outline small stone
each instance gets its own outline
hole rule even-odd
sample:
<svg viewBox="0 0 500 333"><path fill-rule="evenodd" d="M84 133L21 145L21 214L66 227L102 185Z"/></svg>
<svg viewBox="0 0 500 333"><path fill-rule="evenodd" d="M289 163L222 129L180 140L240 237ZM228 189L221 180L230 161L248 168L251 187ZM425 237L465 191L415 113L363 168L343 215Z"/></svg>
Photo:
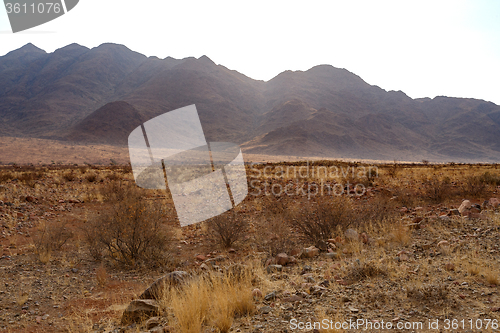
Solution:
<svg viewBox="0 0 500 333"><path fill-rule="evenodd" d="M359 235L357 231L353 229L349 228L344 233L345 238L351 241L357 241L359 239Z"/></svg>
<svg viewBox="0 0 500 333"><path fill-rule="evenodd" d="M139 296L139 299L161 299L165 287L177 286L186 282L190 275L184 271L174 271L169 273L158 279Z"/></svg>
<svg viewBox="0 0 500 333"><path fill-rule="evenodd" d="M334 252L328 252L330 253L326 253L325 256L330 259L338 259L339 257L338 253Z"/></svg>
<svg viewBox="0 0 500 333"><path fill-rule="evenodd" d="M139 300L133 300L128 306L123 313L121 321L122 325L128 325L132 323L137 323L148 318L159 315L159 307L156 301L151 299L141 299Z"/></svg>
<svg viewBox="0 0 500 333"><path fill-rule="evenodd" d="M305 258L312 258L318 255L319 255L319 249L314 246L310 246L312 247L304 248L301 255L301 256Z"/></svg>
<svg viewBox="0 0 500 333"><path fill-rule="evenodd" d="M259 311L260 313L265 314L269 314L272 310L273 309L269 306L264 306L260 308Z"/></svg>
<svg viewBox="0 0 500 333"><path fill-rule="evenodd" d="M398 257L399 259L399 261L407 261L409 260L409 256L407 254L403 253Z"/></svg>
<svg viewBox="0 0 500 333"><path fill-rule="evenodd" d="M359 239L360 239L362 243L367 244L368 244L372 241L371 240L367 233L363 232L360 236Z"/></svg>
<svg viewBox="0 0 500 333"><path fill-rule="evenodd" d="M500 204L500 200L497 198L490 198L488 202L489 204L490 205L495 208L499 206Z"/></svg>
<svg viewBox="0 0 500 333"><path fill-rule="evenodd" d="M267 301L275 300L277 295L275 291L272 292L268 294L264 297L264 300Z"/></svg>
<svg viewBox="0 0 500 333"><path fill-rule="evenodd" d="M287 254L285 253L279 253L276 257L276 263L279 265L285 266L289 261L289 258Z"/></svg>
<svg viewBox="0 0 500 333"><path fill-rule="evenodd" d="M467 210L471 208L472 206L471 202L468 200L464 200L461 204L459 208L458 207L458 211L462 214Z"/></svg>
<svg viewBox="0 0 500 333"><path fill-rule="evenodd" d="M317 281L311 276L306 276L305 278L306 282L310 283L314 283Z"/></svg>
<svg viewBox="0 0 500 333"><path fill-rule="evenodd" d="M255 288L252 292L253 299L254 298L258 299L262 298L263 295L261 290L257 288Z"/></svg>
<svg viewBox="0 0 500 333"><path fill-rule="evenodd" d="M282 271L282 267L284 266L278 265L269 265L266 269L267 273L269 273L270 275L270 273Z"/></svg>
<svg viewBox="0 0 500 333"><path fill-rule="evenodd" d="M198 255L196 255L195 258L196 260L204 262L202 261L205 261L207 259L204 255L200 254Z"/></svg>
<svg viewBox="0 0 500 333"><path fill-rule="evenodd" d="M440 241L437 245L438 247L442 247L450 245L449 244L449 242L445 240Z"/></svg>
<svg viewBox="0 0 500 333"><path fill-rule="evenodd" d="M160 318L158 317L152 317L147 320L145 324L146 328L149 330L160 325Z"/></svg>
<svg viewBox="0 0 500 333"><path fill-rule="evenodd" d="M354 313L358 313L359 311L359 309L353 307L349 307L349 310Z"/></svg>

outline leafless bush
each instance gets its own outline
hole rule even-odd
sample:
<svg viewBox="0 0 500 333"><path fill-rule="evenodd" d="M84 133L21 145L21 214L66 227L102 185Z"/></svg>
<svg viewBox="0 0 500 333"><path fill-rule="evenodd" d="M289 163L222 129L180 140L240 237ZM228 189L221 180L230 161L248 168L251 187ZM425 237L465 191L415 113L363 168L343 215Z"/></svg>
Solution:
<svg viewBox="0 0 500 333"><path fill-rule="evenodd" d="M371 262L367 263L360 263L354 262L349 268L346 276L344 279L348 284L352 284L366 279L375 277L380 276L385 276L386 274L384 271L372 263Z"/></svg>
<svg viewBox="0 0 500 333"><path fill-rule="evenodd" d="M66 223L56 222L51 223L47 223L43 225L32 235L36 253L40 258L45 257L49 257L51 252L60 250L74 235L72 231L67 228Z"/></svg>
<svg viewBox="0 0 500 333"><path fill-rule="evenodd" d="M470 197L474 198L479 197L483 194L487 183L496 184L495 178L491 176L486 173L481 176L470 176L465 178L460 187L461 191L461 195L464 197Z"/></svg>
<svg viewBox="0 0 500 333"><path fill-rule="evenodd" d="M414 286L408 288L407 293L407 297L415 301L427 303L432 303L441 304L447 300L449 292L448 288L442 284L424 284L426 285Z"/></svg>
<svg viewBox="0 0 500 333"><path fill-rule="evenodd" d="M308 240L316 244L316 243L327 240L339 226L346 227L352 223L354 219L350 203L347 198L341 197L327 197L325 198L318 198L316 201L308 200L295 210L289 208L287 211L290 223Z"/></svg>
<svg viewBox="0 0 500 333"><path fill-rule="evenodd" d="M273 197L265 197L265 201L263 204L261 215L258 219L257 223L256 242L260 251L267 251L271 257L283 252L288 253L295 247L296 243L291 231L290 225L287 223L286 212L286 208L283 202Z"/></svg>
<svg viewBox="0 0 500 333"><path fill-rule="evenodd" d="M69 171L65 173L64 172L63 178L67 181L73 181L77 179L77 178L74 172L73 171Z"/></svg>
<svg viewBox="0 0 500 333"><path fill-rule="evenodd" d="M448 199L454 195L453 188L448 179L440 180L434 176L426 182L425 187L423 193L426 199L434 203L440 203L447 199Z"/></svg>
<svg viewBox="0 0 500 333"><path fill-rule="evenodd" d="M86 174L85 178L88 182L92 183L98 181L98 175L94 172L88 172L90 173Z"/></svg>
<svg viewBox="0 0 500 333"><path fill-rule="evenodd" d="M209 229L213 237L216 241L220 243L223 247L228 248L243 237L248 228L248 221L242 216L238 216L234 209L221 215L215 217L207 221Z"/></svg>
<svg viewBox="0 0 500 333"><path fill-rule="evenodd" d="M111 207L92 218L84 230L91 255L96 259L102 257L118 264L131 268L143 265L152 268L159 267L167 264L169 259L168 246L171 242L171 235L162 222L166 216L165 206L160 203L141 198L139 189L122 187L118 191L115 197L121 199L113 201Z"/></svg>

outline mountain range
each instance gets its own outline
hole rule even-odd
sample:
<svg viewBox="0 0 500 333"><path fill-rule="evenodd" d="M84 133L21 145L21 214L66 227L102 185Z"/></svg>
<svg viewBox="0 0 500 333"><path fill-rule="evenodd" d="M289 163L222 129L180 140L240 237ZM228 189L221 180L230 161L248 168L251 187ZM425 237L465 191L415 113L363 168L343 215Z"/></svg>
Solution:
<svg viewBox="0 0 500 333"><path fill-rule="evenodd" d="M475 161L500 162L500 105L477 99L443 97L413 99L400 91L388 91L367 83L358 76L346 70L327 65L316 66L306 71L285 71L268 81L254 80L238 72L216 64L206 56L180 59L148 57L133 51L122 45L104 44L91 49L74 43L48 54L31 43L0 57L0 136L57 140L71 144L100 144L126 146L129 133L143 122L163 113L192 104L196 104L207 142L225 141L238 143L245 153L281 156L419 161L425 159L432 161Z"/></svg>

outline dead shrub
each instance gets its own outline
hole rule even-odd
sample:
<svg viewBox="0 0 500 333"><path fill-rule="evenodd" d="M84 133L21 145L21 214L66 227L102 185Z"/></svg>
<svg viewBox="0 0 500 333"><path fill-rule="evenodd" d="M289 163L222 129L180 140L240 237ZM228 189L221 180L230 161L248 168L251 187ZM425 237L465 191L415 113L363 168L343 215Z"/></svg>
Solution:
<svg viewBox="0 0 500 333"><path fill-rule="evenodd" d="M449 291L445 285L441 284L424 284L422 285L412 286L407 289L407 297L417 302L434 303L438 305L444 304L448 297Z"/></svg>
<svg viewBox="0 0 500 333"><path fill-rule="evenodd" d="M242 239L248 229L248 222L242 215L238 216L234 210L232 210L218 216L214 217L207 221L209 230L210 230L213 239L221 245L226 248L228 248L236 242Z"/></svg>
<svg viewBox="0 0 500 333"><path fill-rule="evenodd" d="M53 251L57 251L61 250L64 245L74 236L73 232L66 227L66 223L57 222L53 223L46 223L39 228L39 230L35 232L33 236L32 236L35 248L35 251L39 258L42 262L46 262L50 259L50 255Z"/></svg>
<svg viewBox="0 0 500 333"><path fill-rule="evenodd" d="M399 244L405 246L409 245L411 241L411 231L408 226L407 226L402 223L397 222L393 224L391 228L392 230L390 233L390 239L391 241Z"/></svg>
<svg viewBox="0 0 500 333"><path fill-rule="evenodd" d="M73 181L77 179L77 178L74 172L73 171L69 171L63 174L63 178L67 181Z"/></svg>
<svg viewBox="0 0 500 333"><path fill-rule="evenodd" d="M453 188L448 180L443 181L438 179L438 178L434 176L425 183L423 194L425 198L434 203L440 203L449 198L453 196Z"/></svg>
<svg viewBox="0 0 500 333"><path fill-rule="evenodd" d="M288 219L292 226L296 228L303 237L314 244L320 243L332 237L334 231L340 226L346 228L353 223L354 219L350 203L346 197L321 197L314 200L306 200L298 206L294 204L299 209L287 209Z"/></svg>
<svg viewBox="0 0 500 333"><path fill-rule="evenodd" d="M484 191L486 187L486 181L481 178L485 175L481 176L470 176L465 178L461 185L460 190L461 188L461 193L460 193L462 197L468 197L475 198L479 197L484 194ZM496 180L490 180L494 183L496 183ZM492 177L487 176L488 179Z"/></svg>
<svg viewBox="0 0 500 333"><path fill-rule="evenodd" d="M167 213L162 203L141 199L140 190L134 187L128 188L122 187L117 197L124 198L119 201L115 201L107 210L93 216L84 229L85 236L90 253L95 259L102 257L114 263L130 268L141 266L146 266L150 268L157 268L167 264L169 259L168 246L171 241L171 233L167 232L163 223Z"/></svg>
<svg viewBox="0 0 500 333"><path fill-rule="evenodd" d="M99 286L103 287L107 285L108 281L108 274L103 264L101 264L96 270L96 280Z"/></svg>
<svg viewBox="0 0 500 333"><path fill-rule="evenodd" d="M88 182L93 183L98 181L98 176L97 174L93 172L88 172L90 173L86 174L85 178Z"/></svg>
<svg viewBox="0 0 500 333"><path fill-rule="evenodd" d="M13 179L15 179L15 175L10 172L2 172L2 174L0 176L0 182L4 183L5 182L9 181Z"/></svg>
<svg viewBox="0 0 500 333"><path fill-rule="evenodd" d="M386 274L385 272L371 262L367 263L360 263L357 262L353 263L344 279L348 284L351 284L362 281L368 278L371 278L379 276L385 276Z"/></svg>
<svg viewBox="0 0 500 333"><path fill-rule="evenodd" d="M296 243L295 239L292 234L290 227L286 219L286 208L282 201L272 197L263 203L262 215L257 219L256 234L256 239L259 249L259 250L268 252L270 256L274 256L280 253L288 253L295 247Z"/></svg>

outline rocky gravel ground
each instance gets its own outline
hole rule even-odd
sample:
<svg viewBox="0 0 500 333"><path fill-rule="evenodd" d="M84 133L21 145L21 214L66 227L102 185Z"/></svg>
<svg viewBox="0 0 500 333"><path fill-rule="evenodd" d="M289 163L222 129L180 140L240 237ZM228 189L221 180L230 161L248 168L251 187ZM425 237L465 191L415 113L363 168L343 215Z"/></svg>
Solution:
<svg viewBox="0 0 500 333"><path fill-rule="evenodd" d="M444 331L447 320L456 320L465 327L451 331L498 331L491 323L500 320L500 218L496 188L468 200L454 198L442 203L398 203L391 207L397 217L387 223L358 226L339 231L322 246L305 242L297 243L293 249L273 256L252 244L262 237L257 223L252 225L243 243L230 249L221 249L208 238L204 226L190 226L178 231L173 249L174 265L158 270L127 270L91 259L80 231L90 214L106 209L98 188L114 181L129 182L131 175L124 172L116 179L116 170L87 170L84 174L74 168L75 177L68 181L63 177L67 170L50 170L32 179L10 178L0 182L0 332L180 332L174 317L169 313L150 312L148 321L122 324L122 315L127 308L153 281L175 270L197 275L213 270L224 270L238 263L253 267L258 278L247 292L254 294L255 313L235 318L230 332L316 332L307 324L325 320L341 323L362 320L370 325L423 323L422 329L394 329L385 331L437 331L428 325L439 320L439 330ZM40 250L44 230L53 225L61 225L60 248L47 254ZM360 201L370 201L389 191L394 191L387 182L370 186ZM240 208L246 215L258 218L259 210L251 200ZM349 326L344 331L360 331Z"/></svg>

